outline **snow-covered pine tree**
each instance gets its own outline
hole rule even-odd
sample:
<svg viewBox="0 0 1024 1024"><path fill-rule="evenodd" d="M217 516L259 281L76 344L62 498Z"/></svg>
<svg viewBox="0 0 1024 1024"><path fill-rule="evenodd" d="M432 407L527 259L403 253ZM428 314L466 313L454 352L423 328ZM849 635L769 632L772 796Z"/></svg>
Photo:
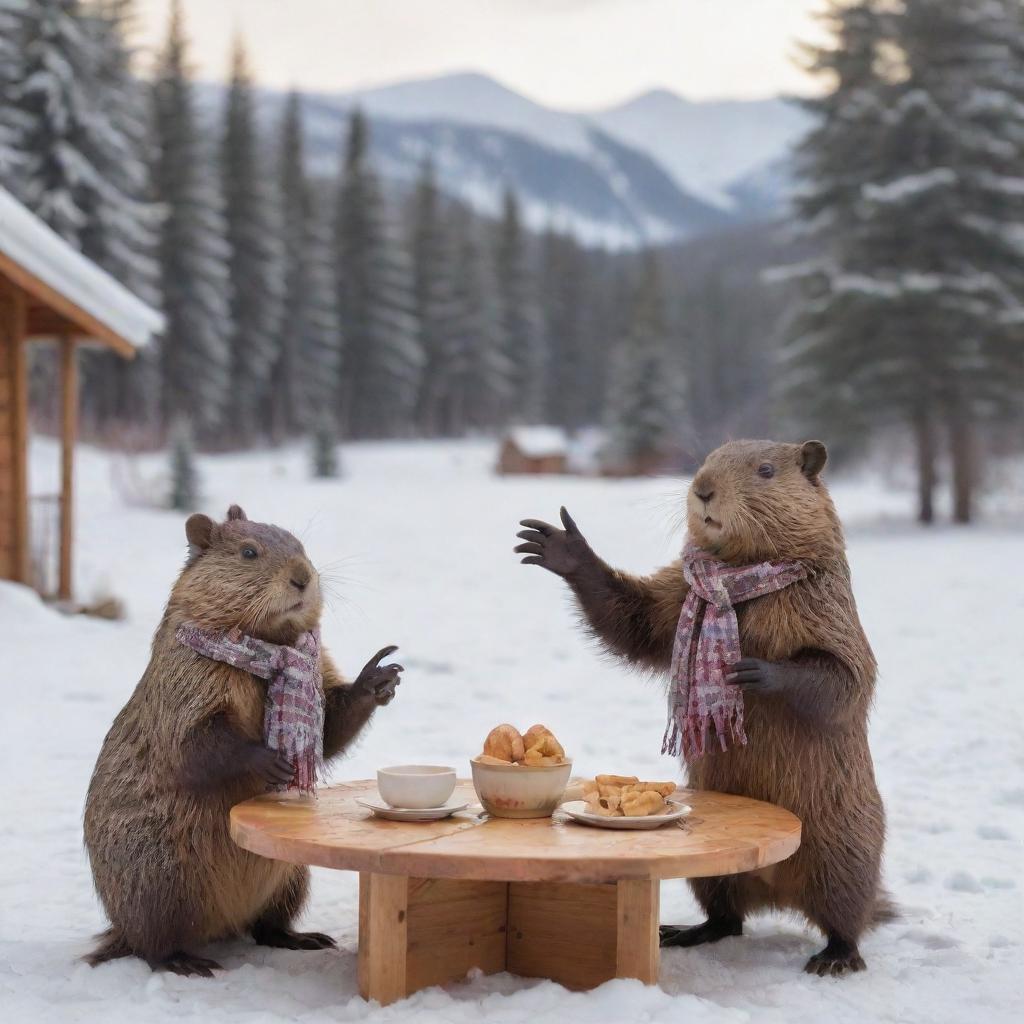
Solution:
<svg viewBox="0 0 1024 1024"><path fill-rule="evenodd" d="M609 443L613 466L630 473L650 472L658 468L666 453L678 415L680 387L670 363L664 299L657 256L649 250L644 256L631 307L630 324L627 333L613 355L607 403L608 412Z"/></svg>
<svg viewBox="0 0 1024 1024"><path fill-rule="evenodd" d="M423 357L414 310L412 271L409 255L393 223L378 179L370 165L368 127L362 112L355 110L349 124L335 220L339 310L346 339L342 379L344 395L343 403L351 437L399 436L412 430Z"/></svg>
<svg viewBox="0 0 1024 1024"><path fill-rule="evenodd" d="M279 244L280 210L276 189L268 188L253 104L251 78L243 45L240 39L235 42L231 63L231 72L220 151L221 190L225 200L224 216L230 253L231 313L231 382L227 412L228 433L236 443L249 447L268 426L265 410L286 402L276 381L271 387L270 376L277 361L283 297L283 255Z"/></svg>
<svg viewBox="0 0 1024 1024"><path fill-rule="evenodd" d="M480 237L485 227L475 219L466 217L458 227L458 267L456 290L458 313L457 342L460 366L453 375L455 382L455 410L453 428L458 434L467 429L487 430L507 424L513 391L513 367L503 345L501 310L492 249Z"/></svg>
<svg viewBox="0 0 1024 1024"><path fill-rule="evenodd" d="M514 192L506 190L503 200L503 212L497 235L496 258L503 349L511 367L513 391L511 401L511 416L520 422L538 423L544 420L544 381L546 365L545 339L536 279L534 275L529 244L522 226L518 200Z"/></svg>
<svg viewBox="0 0 1024 1024"><path fill-rule="evenodd" d="M209 155L197 121L187 63L187 49L179 2L174 0L168 36L153 82L155 148L152 178L156 197L166 210L160 241L161 279L167 325L161 344L163 423L168 423L181 416L189 418L197 430L211 437L225 409L230 381L230 288L227 266L230 249L225 239L222 206Z"/></svg>
<svg viewBox="0 0 1024 1024"><path fill-rule="evenodd" d="M278 172L281 196L285 291L278 361L272 376L279 400L274 403L273 435L278 441L287 433L314 430L330 414L333 436L336 432L342 337L337 318L332 239L328 220L324 217L307 176L300 95L294 91L288 98L281 126L278 160Z"/></svg>
<svg viewBox="0 0 1024 1024"><path fill-rule="evenodd" d="M818 50L819 68L833 76L834 90L816 104L824 119L802 148L802 167L807 186L798 203L804 223L825 250L823 258L803 271L804 300L790 333L791 376L805 400L852 412L861 429L901 421L913 429L918 451L919 519L932 520L937 424L941 416L952 421L956 519L969 519L972 473L970 426L978 417L1005 404L1020 381L1021 239L1024 228L1024 188L1021 181L1024 97L1021 87L1022 9L1014 0L967 0L953 5L937 0L902 0L897 4L866 1L832 10L837 46Z"/></svg>
<svg viewBox="0 0 1024 1024"><path fill-rule="evenodd" d="M146 87L133 75L133 53L128 41L134 15L134 0L93 0L84 7L84 30L92 36L96 61L93 72L99 118L84 142L84 152L99 174L99 186L83 195L82 208L86 218L80 234L81 251L150 305L160 307L159 266L156 258L161 209L150 201L151 139ZM103 425L130 420L155 426L159 403L159 362L156 353L147 350L130 362L105 351L83 353L82 362L82 415Z"/></svg>
<svg viewBox="0 0 1024 1024"><path fill-rule="evenodd" d="M63 237L76 246L86 217L80 205L84 193L99 184L98 174L84 153L86 136L95 128L94 42L85 28L77 0L31 0L20 13L22 54L14 95L16 130L11 144L19 155L19 167L6 181L15 195Z"/></svg>
<svg viewBox="0 0 1024 1024"><path fill-rule="evenodd" d="M449 212L445 209L436 184L432 163L428 159L423 166L411 204L411 252L413 264L414 292L420 340L424 358L417 399L416 420L420 431L430 437L453 432L453 384L464 368L461 362L459 305L456 293L457 268Z"/></svg>
<svg viewBox="0 0 1024 1024"><path fill-rule="evenodd" d="M25 77L24 68L27 22L26 15L28 0L0 0L0 185L17 194L16 172L21 170L21 136L26 125L20 107L21 86Z"/></svg>

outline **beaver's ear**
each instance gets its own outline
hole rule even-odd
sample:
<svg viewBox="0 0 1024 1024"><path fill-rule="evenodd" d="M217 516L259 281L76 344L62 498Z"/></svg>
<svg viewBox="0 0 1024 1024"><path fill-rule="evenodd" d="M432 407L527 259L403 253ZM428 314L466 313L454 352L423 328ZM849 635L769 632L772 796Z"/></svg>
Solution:
<svg viewBox="0 0 1024 1024"><path fill-rule="evenodd" d="M811 440L804 443L801 448L800 463L802 473L812 481L816 482L818 476L827 462L827 448L823 442L816 440Z"/></svg>
<svg viewBox="0 0 1024 1024"><path fill-rule="evenodd" d="M227 521L247 521L247 517L243 509L238 504L232 504L227 511Z"/></svg>
<svg viewBox="0 0 1024 1024"><path fill-rule="evenodd" d="M189 543L189 551L187 564L191 565L203 552L211 546L215 525L210 517L199 513L190 516L186 522L185 530L187 539Z"/></svg>

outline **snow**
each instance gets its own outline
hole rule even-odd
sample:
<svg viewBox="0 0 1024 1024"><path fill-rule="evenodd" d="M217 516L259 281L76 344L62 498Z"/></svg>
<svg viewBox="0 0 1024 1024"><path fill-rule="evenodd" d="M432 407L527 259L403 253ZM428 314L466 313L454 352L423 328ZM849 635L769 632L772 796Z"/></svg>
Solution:
<svg viewBox="0 0 1024 1024"><path fill-rule="evenodd" d="M923 173L907 175L881 185L865 185L862 190L865 199L880 203L898 203L910 198L916 198L922 194L936 188L949 187L957 184L959 177L954 170L944 167L938 167Z"/></svg>
<svg viewBox="0 0 1024 1024"><path fill-rule="evenodd" d="M559 427L537 425L516 427L509 430L507 436L526 457L539 458L567 454L569 443L566 432Z"/></svg>
<svg viewBox="0 0 1024 1024"><path fill-rule="evenodd" d="M164 328L163 316L137 298L117 281L77 251L22 205L7 191L0 186L0 251L46 285L55 290L137 348L144 346Z"/></svg>
<svg viewBox="0 0 1024 1024"><path fill-rule="evenodd" d="M863 940L868 972L843 980L811 978L799 970L821 939L792 916L757 917L744 937L701 948L664 952L659 989L619 980L585 995L503 974L424 992L384 1010L362 1003L356 989L356 877L317 869L304 925L336 936L338 951L286 953L238 941L208 951L228 968L211 981L156 974L134 959L91 969L77 961L102 923L81 844L81 814L87 781L104 734L147 662L150 639L185 550L183 515L131 505L111 488L124 458L82 448L79 459L76 566L80 597L111 591L125 600L130 618L120 623L61 617L21 587L0 584L0 644L5 661L3 773L6 783L0 852L0 997L5 1019L38 1022L305 1021L527 1022L767 1022L773 1024L984 1021L996 1024L1018 1019L1021 1002L1021 848L1024 832L1019 664L1024 654L1024 597L1015 568L1024 563L1024 471L987 502L988 522L975 528L922 530L911 523L913 488L896 472L835 482L832 489L847 526L855 593L881 668L870 738L890 824L884 875L904 915ZM222 516L230 503L295 530L324 571L331 598L323 626L325 642L349 672L385 643L398 642L407 677L398 695L335 777L367 778L380 763L423 760L462 767L495 721L546 722L556 730L582 773L626 769L651 777L678 777L677 765L659 754L665 705L659 688L601 657L581 633L562 584L512 555L517 520L526 515L553 519L564 502L595 547L611 563L640 573L667 561L679 547L681 479L621 481L560 477L495 477L493 443L360 444L345 448L343 481L313 481L302 449L200 458L205 510ZM663 919L695 922L699 914L683 882L663 886ZM37 440L31 453L33 490L58 470L57 448ZM156 490L165 469L163 456L139 459L135 476Z"/></svg>

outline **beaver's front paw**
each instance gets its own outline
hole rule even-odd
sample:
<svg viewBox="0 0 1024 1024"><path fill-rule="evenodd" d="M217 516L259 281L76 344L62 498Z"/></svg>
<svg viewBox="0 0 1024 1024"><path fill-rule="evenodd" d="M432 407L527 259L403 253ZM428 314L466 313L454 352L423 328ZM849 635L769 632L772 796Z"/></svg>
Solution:
<svg viewBox="0 0 1024 1024"><path fill-rule="evenodd" d="M532 519L521 520L520 525L528 528L516 534L527 543L516 545L513 552L527 556L521 559L521 563L539 565L564 578L572 578L597 562L597 557L566 509L561 507L560 518L565 529L561 530L543 521Z"/></svg>
<svg viewBox="0 0 1024 1024"><path fill-rule="evenodd" d="M261 744L254 744L250 757L250 767L254 774L263 782L272 787L288 785L293 779L295 772L295 766L288 758L278 751L267 747Z"/></svg>
<svg viewBox="0 0 1024 1024"><path fill-rule="evenodd" d="M394 653L398 648L393 645L382 649L369 660L352 685L353 695L358 698L372 699L378 706L388 705L394 697L401 680L400 674L404 669L400 664L379 665L380 661Z"/></svg>
<svg viewBox="0 0 1024 1024"><path fill-rule="evenodd" d="M726 668L725 679L727 684L740 686L745 692L767 695L782 693L789 688L793 673L789 664L780 662L771 662L755 658L743 658Z"/></svg>

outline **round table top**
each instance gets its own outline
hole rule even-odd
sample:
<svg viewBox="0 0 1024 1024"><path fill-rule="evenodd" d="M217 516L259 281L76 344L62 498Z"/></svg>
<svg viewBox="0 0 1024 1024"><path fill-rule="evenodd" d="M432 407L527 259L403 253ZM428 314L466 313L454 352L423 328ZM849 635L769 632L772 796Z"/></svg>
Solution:
<svg viewBox="0 0 1024 1024"><path fill-rule="evenodd" d="M470 802L470 808L447 819L431 822L398 822L379 819L356 803L356 798L376 797L376 783L368 780L338 784L320 790L316 800L263 796L235 805L230 814L231 836L240 846L261 856L307 865L417 877L504 881L610 882L619 880L712 876L750 871L784 860L800 846L800 819L778 806L742 797L706 791L677 790L674 798L692 805L692 813L678 823L653 830L612 830L577 824L560 810L551 818L511 820L491 817L479 810L471 781L461 779L454 795Z"/></svg>

